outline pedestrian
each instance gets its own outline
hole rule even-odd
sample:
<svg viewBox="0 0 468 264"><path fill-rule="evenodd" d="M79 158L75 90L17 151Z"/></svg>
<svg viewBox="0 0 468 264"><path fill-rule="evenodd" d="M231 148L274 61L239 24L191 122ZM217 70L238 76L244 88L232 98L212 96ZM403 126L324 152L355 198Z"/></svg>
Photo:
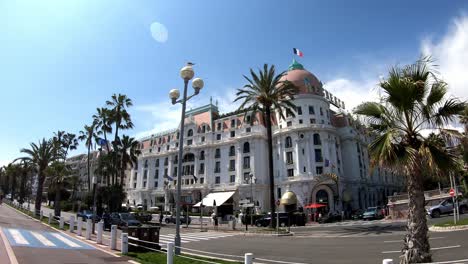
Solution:
<svg viewBox="0 0 468 264"><path fill-rule="evenodd" d="M160 212L159 219L160 227L162 225L163 217L163 211L161 210Z"/></svg>
<svg viewBox="0 0 468 264"><path fill-rule="evenodd" d="M216 214L215 213L215 212L212 213L212 217L214 224L214 228L217 232L218 228L218 219Z"/></svg>

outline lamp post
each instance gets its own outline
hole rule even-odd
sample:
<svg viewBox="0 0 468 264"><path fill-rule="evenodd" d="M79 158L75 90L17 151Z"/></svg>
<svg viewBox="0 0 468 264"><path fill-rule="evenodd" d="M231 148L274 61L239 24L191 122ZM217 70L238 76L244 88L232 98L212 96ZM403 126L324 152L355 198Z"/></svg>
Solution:
<svg viewBox="0 0 468 264"><path fill-rule="evenodd" d="M253 174L249 174L249 178L247 180L249 181L251 189L251 204L254 204L252 207L251 208L251 223L252 227L254 225L253 220L253 210L255 205L254 203L253 194L253 186L254 180L256 183L256 179Z"/></svg>
<svg viewBox="0 0 468 264"><path fill-rule="evenodd" d="M199 91L203 88L204 84L203 80L199 78L195 78L192 82L192 86L195 91L191 96L187 96L187 89L188 83L194 76L193 63L187 63L180 71L180 75L184 82L184 88L183 95L182 99L179 99L180 93L178 89L172 89L169 94L171 100L173 105L179 102L182 106L182 109L180 125L179 136L178 164L177 178L176 213L176 224L175 247L175 254L179 255L181 251L180 246L181 246L180 227L180 209L181 187L182 165L183 154L184 132L184 126L186 106L186 102L195 96L199 94Z"/></svg>

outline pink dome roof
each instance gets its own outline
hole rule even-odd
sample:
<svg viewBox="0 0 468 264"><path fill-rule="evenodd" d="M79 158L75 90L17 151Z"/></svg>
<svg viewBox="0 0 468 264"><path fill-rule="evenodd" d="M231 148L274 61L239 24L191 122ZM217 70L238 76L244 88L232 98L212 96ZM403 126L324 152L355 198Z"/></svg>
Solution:
<svg viewBox="0 0 468 264"><path fill-rule="evenodd" d="M293 60L293 63L289 67L289 68L285 75L279 80L284 81L286 80L291 82L299 88L299 94L310 94L323 95L323 89L322 84L315 75L308 71L304 69L302 65Z"/></svg>

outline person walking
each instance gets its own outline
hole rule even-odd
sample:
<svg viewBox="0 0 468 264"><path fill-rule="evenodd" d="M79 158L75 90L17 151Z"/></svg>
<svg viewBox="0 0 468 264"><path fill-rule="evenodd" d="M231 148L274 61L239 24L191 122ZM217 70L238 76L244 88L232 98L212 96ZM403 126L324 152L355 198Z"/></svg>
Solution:
<svg viewBox="0 0 468 264"><path fill-rule="evenodd" d="M214 228L217 232L218 228L218 219L216 214L215 213L214 211L212 214L212 216L211 214L214 224Z"/></svg>

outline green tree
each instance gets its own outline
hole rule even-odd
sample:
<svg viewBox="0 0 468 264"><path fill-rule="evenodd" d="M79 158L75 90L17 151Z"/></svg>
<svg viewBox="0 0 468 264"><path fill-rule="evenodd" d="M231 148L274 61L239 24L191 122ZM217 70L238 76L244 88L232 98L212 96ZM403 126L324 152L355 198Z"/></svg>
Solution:
<svg viewBox="0 0 468 264"><path fill-rule="evenodd" d="M112 133L112 125L111 120L112 122L111 110L110 110L106 108L97 108L97 113L93 115L93 119L95 124L96 124L96 129L101 132L106 142L106 149L108 153L110 152L110 148L108 143L107 136L108 133Z"/></svg>
<svg viewBox="0 0 468 264"><path fill-rule="evenodd" d="M445 146L432 138L424 137L421 133L423 129L443 129L446 124L454 119L466 105L456 99L445 99L447 91L447 84L435 76L429 60L425 58L407 66L394 68L390 70L388 78L379 84L383 92L379 102L369 102L363 103L356 108L354 112L366 120L370 129L377 135L369 147L372 165L377 165L394 169L405 175L407 179L407 190L409 197L409 205L407 233L402 250L403 254L400 258L400 263L411 263L430 262L431 258L427 224L424 206L425 202L423 185L424 179L423 169L426 167L439 173L452 168L456 166L456 157L447 150Z"/></svg>
<svg viewBox="0 0 468 264"><path fill-rule="evenodd" d="M112 107L110 110L110 116L111 118L110 123L115 125L114 145L118 143L119 133L118 135L119 129L129 129L133 128L133 124L131 120L131 117L127 110L127 109L133 105L132 100L125 95L121 94L113 94L110 101L106 101L106 105Z"/></svg>
<svg viewBox="0 0 468 264"><path fill-rule="evenodd" d="M61 210L61 194L72 172L71 168L64 162L58 161L54 161L46 170L46 176L48 177L49 185L51 188L55 190L54 209L54 216L60 216Z"/></svg>
<svg viewBox="0 0 468 264"><path fill-rule="evenodd" d="M92 147L93 147L93 144L97 143L99 136L102 132L96 130L96 124L94 121L90 126L86 125L84 126L84 130L80 131L79 134L80 134L78 138L81 141L85 141L85 144L87 148L87 187L89 192L91 189L91 175L90 171L91 166L90 162L91 162L90 156Z"/></svg>
<svg viewBox="0 0 468 264"><path fill-rule="evenodd" d="M113 143L114 149L118 149L118 145L120 140L119 135L119 129L129 129L133 128L133 124L131 120L131 117L127 110L127 109L133 105L132 100L125 95L121 94L113 94L110 101L106 101L106 105L112 107L109 109L111 118L110 120L110 124L115 126L114 132L115 134ZM116 161L115 166L118 167L121 165L121 157L119 152L115 152L116 157ZM116 184L117 177L117 173L111 178L113 179L112 184ZM117 169L116 173L120 170Z"/></svg>
<svg viewBox="0 0 468 264"><path fill-rule="evenodd" d="M282 119L284 116L284 112L288 112L294 115L296 107L293 102L294 97L299 89L290 82L280 80L284 73L276 75L274 64L270 67L265 63L262 71L260 69L258 75L250 68L250 77L244 76L248 83L242 88L237 90L235 102L241 100L241 104L238 110L248 110L245 112L255 117L257 113L260 113L265 123L267 131L268 159L269 180L270 202L271 213L273 217L269 227L273 227L273 220L275 213L274 183L273 160L272 131L272 111L276 111Z"/></svg>
<svg viewBox="0 0 468 264"><path fill-rule="evenodd" d="M41 206L42 198L43 186L46 176L45 172L51 163L58 160L57 152L55 148L56 146L52 139L46 140L45 138L37 144L31 142L29 150L25 148L20 150L20 152L26 154L27 156L16 159L30 162L36 167L37 171L37 185L36 190L35 211L35 215L39 217Z"/></svg>
<svg viewBox="0 0 468 264"><path fill-rule="evenodd" d="M125 170L129 167L127 166L134 167L137 162L138 158L138 155L142 154L141 153L141 152L138 148L139 142L132 138L126 135L123 135L122 140L119 141L118 150L120 153L120 158L121 156L120 163L121 161L120 168L120 183L123 187L124 182Z"/></svg>

